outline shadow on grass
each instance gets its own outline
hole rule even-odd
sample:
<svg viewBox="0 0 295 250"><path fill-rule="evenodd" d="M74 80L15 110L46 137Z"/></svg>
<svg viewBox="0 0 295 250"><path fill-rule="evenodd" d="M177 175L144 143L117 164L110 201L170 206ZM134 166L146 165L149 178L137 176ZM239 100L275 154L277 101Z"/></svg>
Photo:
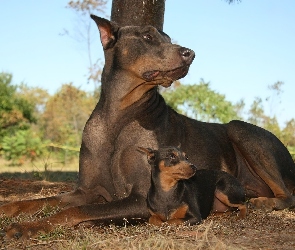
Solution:
<svg viewBox="0 0 295 250"><path fill-rule="evenodd" d="M12 172L14 173L6 172L0 173L0 179L20 179L39 180L44 180L52 182L73 182L77 181L78 177L78 172L72 171L67 172L63 171L45 171L41 172L34 171L30 172L24 172L26 173L18 172Z"/></svg>

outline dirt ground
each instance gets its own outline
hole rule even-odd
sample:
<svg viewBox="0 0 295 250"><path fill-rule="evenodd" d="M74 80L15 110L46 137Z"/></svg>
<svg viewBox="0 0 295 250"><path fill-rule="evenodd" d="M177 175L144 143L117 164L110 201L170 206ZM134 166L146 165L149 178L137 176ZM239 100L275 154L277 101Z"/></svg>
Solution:
<svg viewBox="0 0 295 250"><path fill-rule="evenodd" d="M274 211L270 213L266 213L262 211L254 210L249 210L247 218L243 220L238 220L234 214L225 214L217 216L210 216L203 222L203 226L207 224L210 226L210 234L222 242L225 247L215 248L213 249L295 249L295 210ZM24 180L4 179L0 179L0 205L13 200L37 198L51 195L72 190L74 188L75 184L71 182L55 182L55 183L43 181ZM183 236L187 239L190 237L197 237L194 229L191 231L187 231L183 232ZM9 249L2 245L1 249ZM181 234L181 230L177 230L178 234Z"/></svg>

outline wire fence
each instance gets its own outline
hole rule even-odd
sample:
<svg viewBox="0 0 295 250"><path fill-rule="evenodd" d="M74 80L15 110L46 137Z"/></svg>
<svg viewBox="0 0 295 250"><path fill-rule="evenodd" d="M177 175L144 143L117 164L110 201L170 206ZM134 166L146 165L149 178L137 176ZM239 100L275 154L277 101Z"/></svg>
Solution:
<svg viewBox="0 0 295 250"><path fill-rule="evenodd" d="M73 147L60 145L51 143L46 145L48 147L52 147L66 150L78 152L80 151L80 148Z"/></svg>

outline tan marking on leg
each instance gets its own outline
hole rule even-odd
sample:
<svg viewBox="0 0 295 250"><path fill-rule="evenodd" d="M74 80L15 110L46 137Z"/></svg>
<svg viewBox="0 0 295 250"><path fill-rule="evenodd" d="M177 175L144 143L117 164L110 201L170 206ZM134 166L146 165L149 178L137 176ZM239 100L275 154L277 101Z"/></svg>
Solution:
<svg viewBox="0 0 295 250"><path fill-rule="evenodd" d="M216 190L215 193L215 197L221 202L227 206L230 207L234 208L238 208L239 210L238 218L245 218L247 214L247 208L245 204L241 203L236 204L232 204L228 199L228 196L225 194L218 190Z"/></svg>
<svg viewBox="0 0 295 250"><path fill-rule="evenodd" d="M174 211L169 215L169 220L177 219L181 219L185 218L186 212L187 214L188 206L189 205L185 204L183 205Z"/></svg>
<svg viewBox="0 0 295 250"><path fill-rule="evenodd" d="M160 226L165 222L163 221L159 218L160 217L156 215L152 215L149 219L149 224L151 224L156 226Z"/></svg>

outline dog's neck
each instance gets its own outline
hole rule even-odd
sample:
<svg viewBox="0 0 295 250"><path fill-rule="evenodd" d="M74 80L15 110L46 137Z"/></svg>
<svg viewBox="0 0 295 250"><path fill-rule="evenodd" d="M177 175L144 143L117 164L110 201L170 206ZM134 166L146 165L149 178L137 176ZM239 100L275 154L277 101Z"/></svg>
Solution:
<svg viewBox="0 0 295 250"><path fill-rule="evenodd" d="M163 190L162 183L161 185L159 173L153 173L152 171L151 184L147 197L148 202L148 206L151 211L156 212L161 214L167 219L169 219L171 212L178 208L182 201L183 195L184 197L185 188L182 182L181 181L172 186L169 190Z"/></svg>
<svg viewBox="0 0 295 250"><path fill-rule="evenodd" d="M108 74L109 69L104 69L102 77L102 83L101 96L97 107L100 113L105 113L111 124L117 123L119 120L121 124L127 118L129 123L133 120L138 120L140 124L150 130L150 126L156 127L165 116L161 116L167 109L166 103L161 95L159 94L157 86L152 84L144 84L142 79L134 78L134 76L126 74L122 74L116 71L112 74ZM117 77L124 75L124 79Z"/></svg>
<svg viewBox="0 0 295 250"><path fill-rule="evenodd" d="M181 190L183 186L181 181L176 180L176 179L169 176L165 173L158 173L152 172L151 185L157 190L161 190L161 192L166 194L167 195L173 195Z"/></svg>

